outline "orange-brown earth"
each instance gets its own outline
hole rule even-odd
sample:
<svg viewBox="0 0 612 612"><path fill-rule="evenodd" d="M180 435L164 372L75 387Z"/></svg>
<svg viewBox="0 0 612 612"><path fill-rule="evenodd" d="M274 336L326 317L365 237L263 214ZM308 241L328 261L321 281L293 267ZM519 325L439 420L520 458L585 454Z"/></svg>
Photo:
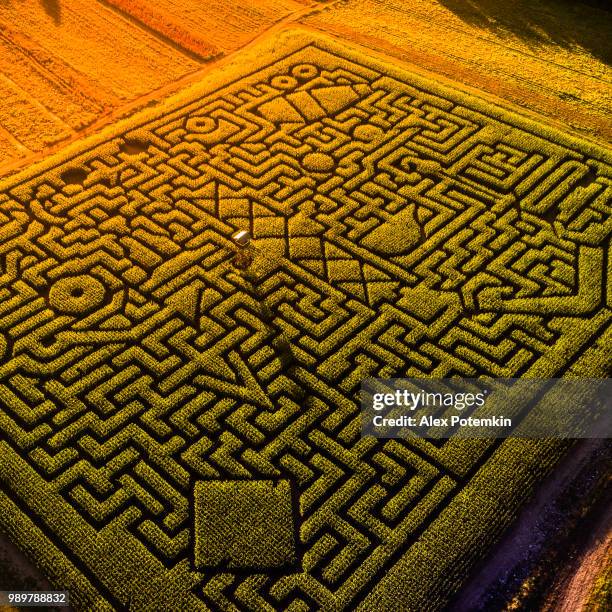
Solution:
<svg viewBox="0 0 612 612"><path fill-rule="evenodd" d="M610 579L612 575L612 530L611 526L612 510L608 510L594 527L584 546L564 570L560 572L552 587L543 607L546 612L571 612L587 610L595 611L606 608L605 600L609 600ZM607 592L600 594L599 590Z"/></svg>

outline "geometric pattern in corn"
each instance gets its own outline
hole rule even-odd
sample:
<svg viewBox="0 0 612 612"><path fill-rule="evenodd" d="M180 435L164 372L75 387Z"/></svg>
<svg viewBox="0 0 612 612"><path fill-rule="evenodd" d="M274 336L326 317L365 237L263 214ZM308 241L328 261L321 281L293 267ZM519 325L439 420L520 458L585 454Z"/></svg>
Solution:
<svg viewBox="0 0 612 612"><path fill-rule="evenodd" d="M605 372L610 320L611 156L603 146L580 141L469 94L313 34L290 34L235 66L220 71L194 90L140 113L4 182L0 194L0 458L2 526L83 609L323 610L378 609L420 609L420 592L435 609L459 586L479 552L491 544L521 505L520 489L528 490L566 448L554 442L379 440L360 437L359 386L363 377L476 376L561 376ZM236 266L232 234L241 228L251 233L250 266ZM450 542L460 504L475 504L462 533ZM437 572L436 558L454 558L462 558L452 579ZM428 571L404 569L418 545ZM501 513L491 501L500 490L511 491Z"/></svg>

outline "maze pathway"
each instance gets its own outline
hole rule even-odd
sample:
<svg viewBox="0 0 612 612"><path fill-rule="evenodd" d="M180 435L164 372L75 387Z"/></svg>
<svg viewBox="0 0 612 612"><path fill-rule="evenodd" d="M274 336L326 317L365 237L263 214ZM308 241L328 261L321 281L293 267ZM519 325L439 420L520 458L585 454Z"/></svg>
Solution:
<svg viewBox="0 0 612 612"><path fill-rule="evenodd" d="M320 610L441 608L515 515L525 498L568 447L564 441L380 440L360 437L359 382L366 376L596 376L606 372L610 337L610 253L612 156L609 150L530 121L489 101L310 32L290 29L260 43L191 89L0 183L0 525L82 609ZM239 229L250 231L249 266L238 265L231 235Z"/></svg>

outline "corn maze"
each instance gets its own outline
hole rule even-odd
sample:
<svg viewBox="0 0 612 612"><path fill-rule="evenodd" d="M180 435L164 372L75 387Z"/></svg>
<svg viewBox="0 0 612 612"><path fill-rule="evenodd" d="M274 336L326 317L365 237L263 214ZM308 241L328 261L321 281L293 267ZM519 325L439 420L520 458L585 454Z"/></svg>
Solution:
<svg viewBox="0 0 612 612"><path fill-rule="evenodd" d="M601 146L578 140L480 99L317 35L291 31L261 44L238 64L225 66L192 90L131 117L0 184L0 526L70 595L77 610L422 610L442 607L516 514L525 498L568 446L560 441L440 440L378 440L360 436L359 385L363 377L544 376L605 375L609 342L612 155ZM248 230L250 266L237 266L233 232Z"/></svg>

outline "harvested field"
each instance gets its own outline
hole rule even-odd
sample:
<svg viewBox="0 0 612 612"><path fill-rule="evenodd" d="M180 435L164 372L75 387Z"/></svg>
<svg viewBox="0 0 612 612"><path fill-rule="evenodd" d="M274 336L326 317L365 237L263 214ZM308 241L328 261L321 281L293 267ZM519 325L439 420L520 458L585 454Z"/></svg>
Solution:
<svg viewBox="0 0 612 612"><path fill-rule="evenodd" d="M18 30L22 37L26 37L69 66L87 75L99 96L104 97L115 96L120 99L126 100L150 91L181 75L194 66L193 62L144 31L134 27L111 11L86 0L63 0L58 5L62 11L56 19L51 15L41 16L41 3L36 0L26 0L16 3L3 3L0 12L2 20ZM44 64L44 57L39 61Z"/></svg>
<svg viewBox="0 0 612 612"><path fill-rule="evenodd" d="M273 24L289 14L304 9L305 4L297 0L264 0L242 3L231 0L217 0L212 10L210 4L199 2L187 2L179 0L158 0L154 6L144 0L105 0L105 2L135 18L145 25L172 39L181 46L205 59L223 52L229 52L241 47L266 30Z"/></svg>
<svg viewBox="0 0 612 612"><path fill-rule="evenodd" d="M149 33L135 26L98 3L85 0L62 0L53 11L37 0L8 1L0 3L0 92L3 102L0 106L0 127L11 135L12 142L3 147L0 141L0 163L42 150L58 142L64 141L111 109L161 87L198 68L199 64Z"/></svg>
<svg viewBox="0 0 612 612"><path fill-rule="evenodd" d="M69 590L76 609L136 609L245 610L443 610L570 443L556 440L378 440L360 435L359 384L364 377L479 375L502 377L604 376L610 367L612 275L608 274L612 184L612 153L606 146L583 140L403 65L307 30L294 29L260 40L193 87L73 145L0 183L0 253L5 264L0 281L0 525L55 583ZM247 230L253 241L241 249L230 240L237 230Z"/></svg>

